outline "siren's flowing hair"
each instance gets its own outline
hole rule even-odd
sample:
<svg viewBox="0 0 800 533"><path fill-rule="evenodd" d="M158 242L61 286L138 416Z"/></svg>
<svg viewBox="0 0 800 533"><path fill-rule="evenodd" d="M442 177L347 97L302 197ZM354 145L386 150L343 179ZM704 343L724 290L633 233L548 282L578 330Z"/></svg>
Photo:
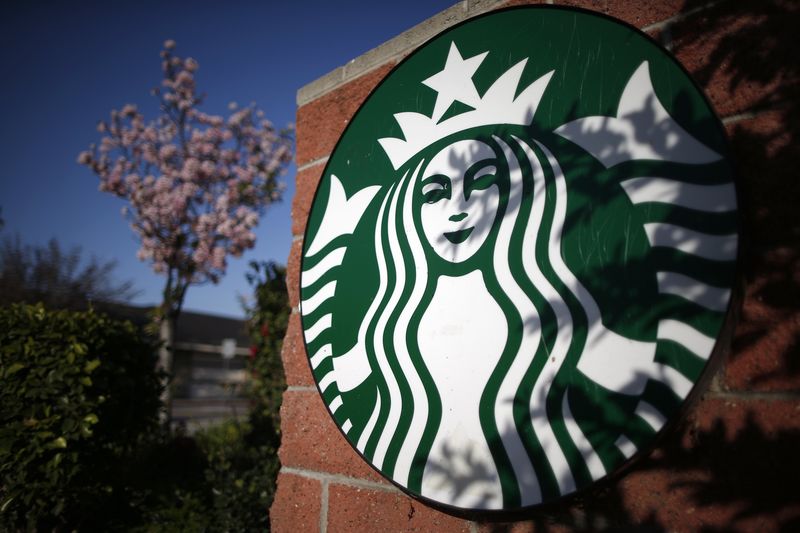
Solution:
<svg viewBox="0 0 800 533"><path fill-rule="evenodd" d="M556 377L562 365L575 366L586 337L574 330L585 330L589 316L573 293L576 280L561 257L561 235L566 214L566 188L561 168L547 147L512 136L505 140L495 137L488 142L498 154L498 179L506 181L495 225L483 246L492 246L492 270L484 272L506 317L510 321L508 331L522 331L521 341L508 340L500 359L481 395L481 424L503 484L503 507L535 504L576 490L574 471L588 468L594 479L605 473L592 447L572 417L564 385ZM379 210L375 234L375 249L379 275L379 288L364 320L367 325L367 354L379 384L375 407L358 440L357 448L379 469L413 492L420 493L423 471L442 416L438 390L425 366L417 345L418 324L435 286L414 214L415 198L426 161L421 160L388 189Z"/></svg>

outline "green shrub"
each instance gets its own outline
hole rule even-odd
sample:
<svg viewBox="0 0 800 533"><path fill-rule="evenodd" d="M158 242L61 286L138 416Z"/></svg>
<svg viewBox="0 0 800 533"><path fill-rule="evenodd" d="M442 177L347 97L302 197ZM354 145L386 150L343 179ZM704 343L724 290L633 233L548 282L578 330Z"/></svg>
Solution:
<svg viewBox="0 0 800 533"><path fill-rule="evenodd" d="M286 386L281 351L289 320L290 310L286 282L286 268L276 263L251 263L251 273L246 277L254 289L255 303L248 311L248 322L253 351L250 362L251 380L250 394L254 404L249 417L250 430L245 439L251 448L259 450L261 461L261 483L266 493L265 509L269 509L273 501L280 464L277 454L280 443L280 410L283 392ZM269 518L268 511L263 518L266 522Z"/></svg>
<svg viewBox="0 0 800 533"><path fill-rule="evenodd" d="M227 526L228 531L268 531L268 510L273 498L275 481L280 466L277 456L277 450L269 445L259 442L250 424L237 422L233 420L197 435L198 444L204 451L208 460L206 479L214 495L214 516L220 526Z"/></svg>
<svg viewBox="0 0 800 533"><path fill-rule="evenodd" d="M280 467L275 448L252 441L256 436L250 423L230 420L197 432L193 437L174 435L158 449L159 455L143 463L145 470L158 470L160 491L154 491L155 484L151 483L147 503L142 506L142 525L131 531L153 533L184 531L216 533L229 532L269 531L268 510L274 494L276 476ZM168 451L182 449L180 459Z"/></svg>
<svg viewBox="0 0 800 533"><path fill-rule="evenodd" d="M281 356L282 343L288 326L290 311L286 286L286 268L271 262L251 262L247 280L253 286L255 299L254 304L247 309L248 319L248 328L252 345L252 355L250 362L251 379L249 393L255 405L250 416L254 431L262 435L267 443L277 446L279 442L279 412L283 391L286 387Z"/></svg>
<svg viewBox="0 0 800 533"><path fill-rule="evenodd" d="M13 305L0 310L0 504L0 530L48 530L66 528L92 530L107 524L109 520L123 520L137 498L127 484L144 438L158 429L160 381L155 369L155 348L128 323L119 322L94 312L47 311L43 306Z"/></svg>
<svg viewBox="0 0 800 533"><path fill-rule="evenodd" d="M233 420L197 432L192 439L178 435L172 437L173 448L178 442L185 451L182 456L195 458L193 463L180 466L172 462L160 468L160 472L186 472L179 476L169 476L180 482L162 482L162 493L152 493L141 530L149 533L181 531L230 532L269 531L269 509L275 493L277 473L281 467L276 453L280 443L279 408L285 383L280 355L282 341L286 331L290 311L285 279L285 268L272 263L252 263L247 278L254 289L255 301L247 310L252 349L249 370L251 374L248 391L253 404L246 423ZM202 472L202 482L188 482L188 473Z"/></svg>

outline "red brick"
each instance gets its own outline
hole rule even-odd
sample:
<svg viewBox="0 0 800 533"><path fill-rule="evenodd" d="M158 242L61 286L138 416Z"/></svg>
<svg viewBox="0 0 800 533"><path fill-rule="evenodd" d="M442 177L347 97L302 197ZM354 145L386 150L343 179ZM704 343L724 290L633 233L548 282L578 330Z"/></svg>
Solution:
<svg viewBox="0 0 800 533"><path fill-rule="evenodd" d="M724 530L729 531L777 531L800 518L800 496L795 477L800 465L800 431L796 422L800 411L800 401L792 399L764 400L732 397L706 399L698 404L685 424L681 436L671 436L666 445L652 454L620 481L619 490L627 514L633 523L650 522L672 531Z"/></svg>
<svg viewBox="0 0 800 533"><path fill-rule="evenodd" d="M375 69L299 108L297 114L297 134L296 161L299 166L324 156L329 155L351 118L372 90L388 73L395 64L390 63Z"/></svg>
<svg viewBox="0 0 800 533"><path fill-rule="evenodd" d="M305 229L308 216L314 196L325 166L324 162L298 172L296 179L296 192L292 202L292 235L303 235Z"/></svg>
<svg viewBox="0 0 800 533"><path fill-rule="evenodd" d="M722 436L729 446L736 444L746 446L751 438L764 439L765 443L780 440L782 433L800 434L800 425L797 418L800 413L800 398L768 398L743 395L727 395L723 397L713 397L702 399L689 417L690 422L685 425L686 432L683 444L696 447L701 446L706 447L709 436L722 430ZM800 462L799 455L787 464ZM758 452L755 456L764 457L764 453ZM765 451L769 448L765 446L761 449ZM780 450L784 452L791 450Z"/></svg>
<svg viewBox="0 0 800 533"><path fill-rule="evenodd" d="M278 476L276 493L274 501L270 509L270 520L272 533L316 532L320 531L321 493L321 485L320 481L282 472Z"/></svg>
<svg viewBox="0 0 800 533"><path fill-rule="evenodd" d="M661 0L657 2L650 0L563 0L557 4L584 8L602 13L624 21L636 27L641 28L664 20L679 14L684 8L684 4L694 5L698 2L682 0Z"/></svg>
<svg viewBox="0 0 800 533"><path fill-rule="evenodd" d="M333 533L347 532L372 533L437 532L446 533L453 532L468 533L470 530L468 522L433 509L403 494L394 492L378 491L336 484L329 485L328 532Z"/></svg>
<svg viewBox="0 0 800 533"><path fill-rule="evenodd" d="M289 306L294 309L299 305L300 292L300 271L303 240L297 240L292 243L287 264L286 282L289 299Z"/></svg>
<svg viewBox="0 0 800 533"><path fill-rule="evenodd" d="M732 152L737 165L741 220L744 231L743 269L746 281L746 292L741 318L735 334L734 350L726 366L725 386L731 389L745 389L763 391L800 390L800 315L797 304L800 299L800 212L797 208L797 200L800 196L800 182L796 176L797 163L800 159L797 116L788 108L779 111L765 112L752 118L735 122L728 127Z"/></svg>
<svg viewBox="0 0 800 533"><path fill-rule="evenodd" d="M729 399L711 398L699 402L679 433L669 436L663 448L655 451L621 480L616 490L624 503L623 509L633 524L648 522L672 531L696 531L706 528L710 530L757 531L777 530L781 520L800 516L800 495L792 479L800 463L796 452L800 443L800 434L795 421L799 412L800 402L793 400L762 400L733 397Z"/></svg>
<svg viewBox="0 0 800 533"><path fill-rule="evenodd" d="M748 278L745 296L740 319L735 332L733 350L726 367L724 387L734 390L777 391L800 391L800 310L797 305L800 300L800 251L794 247L784 247L746 256L745 262Z"/></svg>
<svg viewBox="0 0 800 533"><path fill-rule="evenodd" d="M659 2L653 2L649 0L566 0L558 2L558 5L577 7L609 15L627 22L640 29L652 24L669 18L679 13L685 0L670 0ZM502 7L508 7L541 4L545 1L517 0L511 0L504 3ZM661 43L661 30L657 29L646 32L657 42Z"/></svg>
<svg viewBox="0 0 800 533"><path fill-rule="evenodd" d="M573 533L577 528L571 525L558 524L546 517L542 516L534 520L530 520L513 522L487 522L479 524L478 531L481 533Z"/></svg>
<svg viewBox="0 0 800 533"><path fill-rule="evenodd" d="M740 211L748 237L756 247L773 246L797 246L800 242L800 212L797 208L797 202L800 197L800 182L797 178L797 166L800 159L800 115L788 108L780 111L763 112L752 118L738 121L728 126L731 150L738 175Z"/></svg>
<svg viewBox="0 0 800 533"><path fill-rule="evenodd" d="M532 5L543 4L547 3L547 0L510 0L501 5L502 8L509 7L525 5Z"/></svg>
<svg viewBox="0 0 800 533"><path fill-rule="evenodd" d="M720 116L724 116L772 106L780 102L796 102L800 92L800 72L797 66L797 58L800 53L800 41L796 37L796 23L800 6L796 2L773 0L761 2L719 2L671 25L673 52L705 91Z"/></svg>
<svg viewBox="0 0 800 533"><path fill-rule="evenodd" d="M384 482L383 478L370 467L347 442L330 416L317 391L287 391L284 395L281 410L282 439L279 455L282 465L316 471L339 474L373 481Z"/></svg>
<svg viewBox="0 0 800 533"><path fill-rule="evenodd" d="M301 323L299 314L292 314L289 319L286 335L283 344L281 354L285 372L287 386L307 386L314 385L314 380L312 376L302 335Z"/></svg>

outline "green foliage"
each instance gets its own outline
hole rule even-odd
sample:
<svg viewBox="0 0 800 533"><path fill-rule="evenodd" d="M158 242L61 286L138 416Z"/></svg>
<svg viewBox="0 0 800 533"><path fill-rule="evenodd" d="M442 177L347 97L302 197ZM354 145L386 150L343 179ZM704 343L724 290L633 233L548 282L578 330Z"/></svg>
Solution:
<svg viewBox="0 0 800 533"><path fill-rule="evenodd" d="M163 432L158 423L160 377L155 370L156 349L128 323L117 322L95 312L48 311L43 305L0 308L0 472L0 530L57 530L171 532L261 531L269 529L268 510L273 498L278 470L279 406L285 385L280 352L289 317L284 268L270 263L252 264L248 279L255 290L255 304L247 310L253 346L250 363L252 410L246 422L232 421L199 432L192 437Z"/></svg>
<svg viewBox="0 0 800 533"><path fill-rule="evenodd" d="M232 420L200 431L192 438L177 435L159 449L163 460L154 457L143 463L147 471L158 469L159 485L149 484L148 502L143 507L142 526L135 530L149 533L182 531L231 532L266 531L269 527L268 510L274 495L276 477L280 467L275 448L261 442L250 423ZM170 450L181 450L180 457L176 457ZM166 450L170 459L164 462L163 455Z"/></svg>
<svg viewBox="0 0 800 533"><path fill-rule="evenodd" d="M203 450L208 461L208 465L205 471L206 481L211 488L213 497L213 523L212 530L241 531L263 531L268 529L268 510L274 494L275 482L280 465L277 459L277 448L262 442L250 423L229 422L200 433L197 437L199 447Z"/></svg>
<svg viewBox="0 0 800 533"><path fill-rule="evenodd" d="M66 526L81 529L91 529L106 517L121 517L130 512L131 491L124 480L130 477L131 460L140 450L144 437L156 430L160 388L159 377L155 370L154 347L138 333L130 323L119 322L94 312L48 311L40 304L35 306L15 305L0 309L0 445L0 529L52 529Z"/></svg>
<svg viewBox="0 0 800 533"><path fill-rule="evenodd" d="M250 262L251 271L246 277L254 289L255 303L247 309L248 327L252 343L249 367L251 374L249 393L253 403L247 424L233 421L197 434L197 443L207 457L206 480L213 491L213 520L220 530L235 531L268 530L269 522L268 510L273 500L277 475L280 468L277 452L280 442L280 429L279 410L285 382L280 352L287 327L290 311L286 286L286 268L274 263L263 263Z"/></svg>
<svg viewBox="0 0 800 533"><path fill-rule="evenodd" d="M159 456L143 461L147 469L155 469L161 477L157 492L155 485L150 489L141 531L154 532L190 531L229 532L266 531L269 527L268 511L274 496L276 480L280 465L277 455L280 439L279 408L285 383L280 353L289 318L288 297L285 282L285 268L274 264L252 262L248 280L254 288L255 303L247 309L249 331L253 342L249 369L252 374L249 391L253 404L247 423L234 420L197 432L193 438L176 435L163 445Z"/></svg>
<svg viewBox="0 0 800 533"><path fill-rule="evenodd" d="M282 343L287 329L290 311L286 286L286 268L271 262L250 262L251 272L247 274L248 281L254 288L255 303L247 309L248 315L248 328L253 343L250 365L252 373L251 394L256 402L253 412L254 430L274 434L276 447L279 440L279 410L285 383L281 356Z"/></svg>
<svg viewBox="0 0 800 533"><path fill-rule="evenodd" d="M215 531L211 526L213 493L205 478L205 473L208 463L205 453L193 438L179 434L162 434L160 438L151 442L149 447L138 458L137 477L131 479L132 492L140 499L136 502L137 515L124 523L120 530L147 532L192 532Z"/></svg>

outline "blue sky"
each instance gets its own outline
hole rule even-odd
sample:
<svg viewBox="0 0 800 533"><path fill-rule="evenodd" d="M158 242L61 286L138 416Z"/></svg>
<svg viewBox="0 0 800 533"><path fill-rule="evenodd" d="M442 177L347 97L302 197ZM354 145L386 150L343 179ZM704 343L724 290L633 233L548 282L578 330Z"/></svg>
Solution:
<svg viewBox="0 0 800 533"><path fill-rule="evenodd" d="M25 243L42 244L54 236L64 247L81 246L85 256L118 261L117 279L131 279L141 292L134 304L157 304L164 280L134 256L139 245L120 213L124 201L97 191L98 178L76 163L77 154L99 139L95 122L127 103L136 103L149 119L157 114L157 104L148 91L160 82L160 50L164 39L176 39L178 55L193 57L199 61L198 88L208 96L201 109L209 113L226 113L228 101L256 102L277 126L295 121L297 89L456 3L452 0L410 0L390 3L369 1L225 2L198 0L190 2L41 2L17 2L4 8L0 23L0 167L0 206L5 224L0 239L18 233ZM293 165L285 178L288 188L283 202L270 207L258 228L256 247L240 259L231 259L226 277L217 285L193 286L189 290L184 308L223 315L242 316L238 295L249 295L245 274L249 260L274 260L285 264L291 242L290 209L295 171Z"/></svg>

